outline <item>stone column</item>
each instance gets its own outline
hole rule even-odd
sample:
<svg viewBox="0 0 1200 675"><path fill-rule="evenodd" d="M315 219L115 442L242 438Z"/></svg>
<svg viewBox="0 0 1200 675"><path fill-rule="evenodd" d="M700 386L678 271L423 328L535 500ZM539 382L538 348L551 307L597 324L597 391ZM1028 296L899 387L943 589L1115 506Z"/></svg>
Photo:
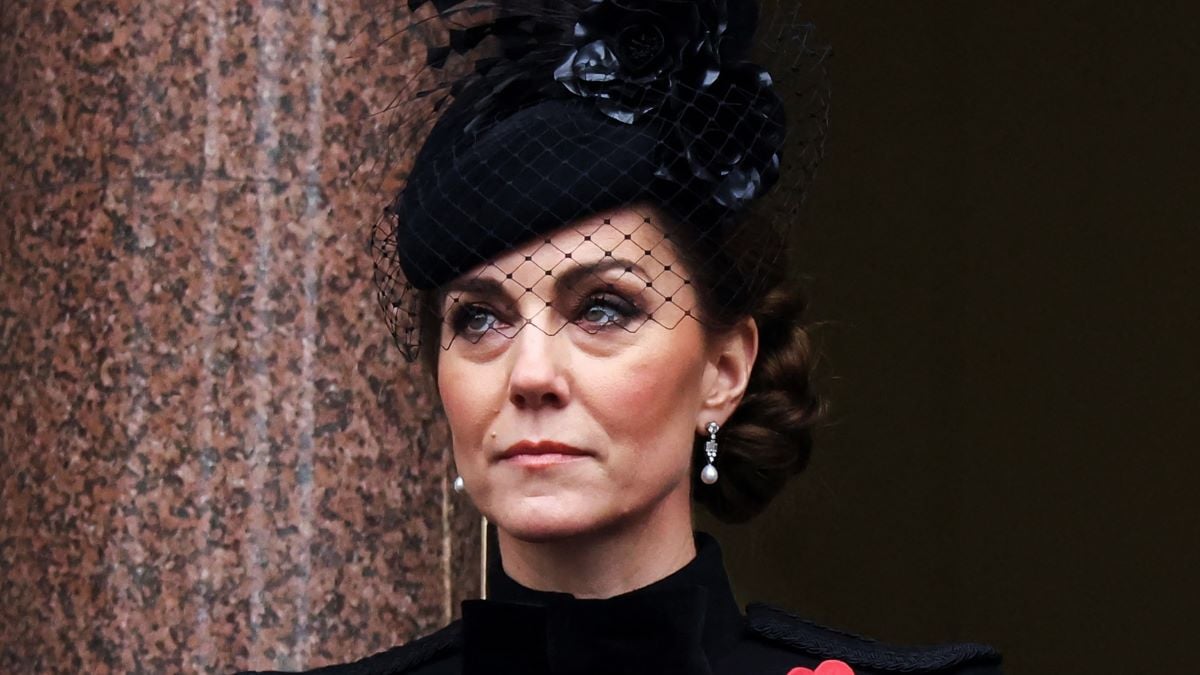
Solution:
<svg viewBox="0 0 1200 675"><path fill-rule="evenodd" d="M451 619L460 598L478 593L478 520L448 489L449 439L413 369L403 362L383 326L373 298L367 231L394 191L403 163L389 152L386 110L415 61L403 40L388 39L405 20L401 3L362 1L9 0L0 17L0 672L226 672L241 668L308 668L371 653L433 630Z"/></svg>

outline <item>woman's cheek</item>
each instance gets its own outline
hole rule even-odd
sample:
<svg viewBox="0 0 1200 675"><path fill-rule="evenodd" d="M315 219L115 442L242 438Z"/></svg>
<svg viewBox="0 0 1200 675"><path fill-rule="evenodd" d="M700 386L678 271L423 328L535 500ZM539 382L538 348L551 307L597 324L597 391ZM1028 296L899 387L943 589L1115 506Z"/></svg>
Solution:
<svg viewBox="0 0 1200 675"><path fill-rule="evenodd" d="M606 412L599 421L607 428L610 437L623 443L639 446L656 445L684 429L690 443L693 390L699 386L699 378L685 352L672 355L662 353L654 358L640 359L621 368L607 368L594 373L592 381L600 384L592 389L598 404L604 406Z"/></svg>
<svg viewBox="0 0 1200 675"><path fill-rule="evenodd" d="M491 403L489 393L479 386L472 387L467 383L488 381L484 378L475 376L458 368L452 366L439 371L439 392L448 421L456 454L460 452L469 452L480 448L483 435L487 427L487 411L496 408Z"/></svg>

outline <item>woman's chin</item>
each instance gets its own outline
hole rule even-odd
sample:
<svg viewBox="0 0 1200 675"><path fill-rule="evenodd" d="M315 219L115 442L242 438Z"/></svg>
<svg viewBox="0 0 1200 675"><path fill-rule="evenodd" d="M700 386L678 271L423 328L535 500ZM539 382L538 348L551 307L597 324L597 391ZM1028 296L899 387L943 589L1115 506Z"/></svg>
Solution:
<svg viewBox="0 0 1200 675"><path fill-rule="evenodd" d="M489 519L508 536L531 543L543 543L575 537L593 532L601 528L605 522L593 508L586 508L581 504L572 504L553 497L527 497L489 509Z"/></svg>

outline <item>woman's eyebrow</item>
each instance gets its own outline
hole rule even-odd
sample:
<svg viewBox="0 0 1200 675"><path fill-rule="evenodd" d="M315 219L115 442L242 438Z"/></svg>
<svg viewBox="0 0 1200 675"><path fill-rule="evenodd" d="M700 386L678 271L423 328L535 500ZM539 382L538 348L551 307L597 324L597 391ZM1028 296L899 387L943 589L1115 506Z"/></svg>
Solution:
<svg viewBox="0 0 1200 675"><path fill-rule="evenodd" d="M456 304L462 300L453 295L470 295L483 301L505 305L512 304L511 294L505 291L504 286L499 280L484 276L476 276L471 279L463 279L449 282L442 290L438 303L441 307L446 307L446 301Z"/></svg>
<svg viewBox="0 0 1200 675"><path fill-rule="evenodd" d="M606 257L596 262L574 266L557 276L554 282L556 293L573 290L589 279L614 270L637 275L640 281L650 284L650 278L643 268L634 261L616 257ZM488 277L473 277L451 281L442 290L443 303L451 294L473 294L487 299L513 301L501 280Z"/></svg>
<svg viewBox="0 0 1200 675"><path fill-rule="evenodd" d="M612 270L619 270L625 273L633 273L644 283L651 284L650 277L641 266L631 260L615 257L607 257L595 263L577 265L559 275L555 282L556 289L573 289L589 278L597 276Z"/></svg>
<svg viewBox="0 0 1200 675"><path fill-rule="evenodd" d="M500 280L484 277L474 277L469 279L463 279L452 281L443 288L443 299L452 293L471 293L487 297L507 297Z"/></svg>

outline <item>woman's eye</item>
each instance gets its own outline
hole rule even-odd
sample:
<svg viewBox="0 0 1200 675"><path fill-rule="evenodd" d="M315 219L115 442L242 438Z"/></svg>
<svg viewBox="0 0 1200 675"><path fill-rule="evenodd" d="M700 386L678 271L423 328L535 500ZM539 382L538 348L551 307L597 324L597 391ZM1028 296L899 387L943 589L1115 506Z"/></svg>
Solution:
<svg viewBox="0 0 1200 675"><path fill-rule="evenodd" d="M466 330L474 332L481 332L486 330L491 327L495 322L495 316L489 312L479 311L474 311L470 316L466 325Z"/></svg>
<svg viewBox="0 0 1200 675"><path fill-rule="evenodd" d="M598 324L605 324L614 322L620 320L620 316L613 307L597 304L592 304L585 312L582 318L589 323Z"/></svg>
<svg viewBox="0 0 1200 675"><path fill-rule="evenodd" d="M609 326L626 326L638 313L638 309L631 302L614 295L606 294L588 298L582 305L578 317L578 322L586 329L593 332Z"/></svg>
<svg viewBox="0 0 1200 675"><path fill-rule="evenodd" d="M477 338L487 331L495 327L497 320L496 314L486 307L474 305L465 305L458 308L455 312L452 323L455 333Z"/></svg>

